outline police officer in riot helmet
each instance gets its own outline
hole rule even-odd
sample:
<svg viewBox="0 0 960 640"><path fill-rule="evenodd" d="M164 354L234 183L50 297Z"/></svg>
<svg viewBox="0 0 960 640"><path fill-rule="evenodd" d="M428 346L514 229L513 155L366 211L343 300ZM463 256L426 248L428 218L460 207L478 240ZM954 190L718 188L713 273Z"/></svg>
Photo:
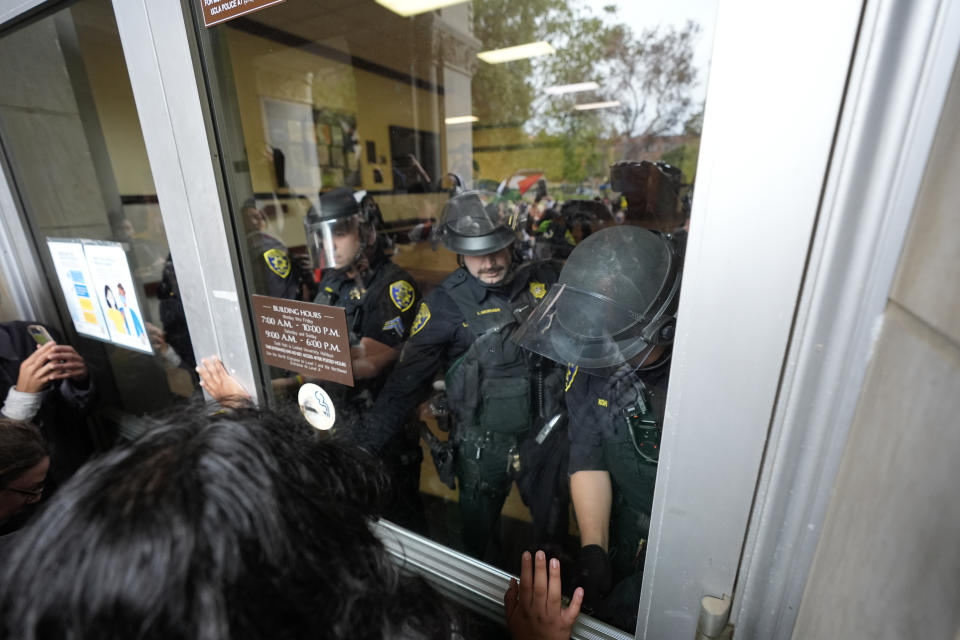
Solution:
<svg viewBox="0 0 960 640"><path fill-rule="evenodd" d="M344 308L350 337L354 387L325 382L320 383L331 395L337 410L337 427L347 429L361 422L394 365L415 316L420 296L416 282L407 272L395 264L384 252L387 241L379 232L383 218L371 195L342 187L320 195L318 207L309 212L304 222L308 245L313 265L321 271L317 295L312 302ZM419 503L419 473L422 457L418 434L403 431L395 435L381 457L393 479L395 511L387 515L407 527L422 528L422 509Z"/></svg>
<svg viewBox="0 0 960 640"><path fill-rule="evenodd" d="M521 350L511 336L557 278L558 269L550 262L515 263L512 256L517 221L515 212L492 193L468 191L452 196L442 212L439 235L444 245L457 254L460 266L421 302L400 360L383 389L365 425L362 444L376 451L391 434L410 407L422 400L438 370L444 372L447 401L451 415L452 470L459 485L459 504L466 551L483 558L490 542L495 552L499 544L494 533L518 463L519 448L545 409L536 395L538 368L533 355ZM534 521L535 537L539 525Z"/></svg>
<svg viewBox="0 0 960 640"><path fill-rule="evenodd" d="M399 354L398 350L416 313L419 291L413 278L384 254L386 240L378 232L382 220L378 207L370 195L343 187L320 195L318 208L310 210L304 222L308 245L314 267L321 270L317 295L312 302L345 308L353 352L354 378L371 382L361 386L375 395L387 372Z"/></svg>
<svg viewBox="0 0 960 640"><path fill-rule="evenodd" d="M558 281L517 334L522 346L567 365L564 396L569 418L570 459L569 464L571 494L581 535L581 549L578 567L579 584L585 588L585 602L597 616L624 628L634 628L639 596L645 546L649 527L681 273L681 258L670 236L632 226L608 228L595 233L578 245L565 264Z"/></svg>

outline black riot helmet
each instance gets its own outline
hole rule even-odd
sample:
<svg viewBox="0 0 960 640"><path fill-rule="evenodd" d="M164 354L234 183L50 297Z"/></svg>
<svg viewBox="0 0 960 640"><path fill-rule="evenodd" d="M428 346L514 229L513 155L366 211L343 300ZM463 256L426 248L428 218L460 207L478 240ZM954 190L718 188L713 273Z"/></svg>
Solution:
<svg viewBox="0 0 960 640"><path fill-rule="evenodd" d="M642 361L655 347L670 344L674 337L675 317L681 278L681 259L671 239L665 235L634 226L609 227L593 234L579 244L569 256L556 283L521 327L516 339L526 348L561 363L570 363L600 373L609 373L627 362Z"/></svg>
<svg viewBox="0 0 960 640"><path fill-rule="evenodd" d="M510 245L516 238L517 215L512 203L499 199L495 193L474 190L464 192L454 196L447 202L442 213L440 223L440 239L447 248L457 254L474 256L494 253Z"/></svg>
<svg viewBox="0 0 960 640"><path fill-rule="evenodd" d="M304 219L306 241L314 269L332 267L339 269L347 268L353 265L367 247L375 241L375 231L381 218L379 208L370 196L364 191L355 192L348 187L341 187L320 195L317 207L311 207ZM336 236L355 234L359 237L359 244L355 253L349 256L338 256L333 241Z"/></svg>

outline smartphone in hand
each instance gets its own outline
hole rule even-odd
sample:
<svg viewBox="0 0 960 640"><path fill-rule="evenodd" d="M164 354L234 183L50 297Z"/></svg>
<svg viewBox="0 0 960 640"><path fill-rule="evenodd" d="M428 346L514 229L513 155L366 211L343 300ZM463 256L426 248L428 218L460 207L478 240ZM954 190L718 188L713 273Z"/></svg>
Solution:
<svg viewBox="0 0 960 640"><path fill-rule="evenodd" d="M40 346L53 341L52 337L44 327L40 325L32 324L27 327L28 332L33 338L39 346Z"/></svg>

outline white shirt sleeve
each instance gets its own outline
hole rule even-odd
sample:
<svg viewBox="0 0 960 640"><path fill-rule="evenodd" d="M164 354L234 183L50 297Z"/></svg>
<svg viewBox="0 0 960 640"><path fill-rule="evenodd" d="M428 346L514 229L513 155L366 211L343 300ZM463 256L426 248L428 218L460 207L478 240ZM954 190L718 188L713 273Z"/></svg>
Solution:
<svg viewBox="0 0 960 640"><path fill-rule="evenodd" d="M29 421L35 416L41 406L43 395L41 392L34 393L22 392L15 389L15 387L11 386L3 405L0 409L0 414L10 419L24 421Z"/></svg>

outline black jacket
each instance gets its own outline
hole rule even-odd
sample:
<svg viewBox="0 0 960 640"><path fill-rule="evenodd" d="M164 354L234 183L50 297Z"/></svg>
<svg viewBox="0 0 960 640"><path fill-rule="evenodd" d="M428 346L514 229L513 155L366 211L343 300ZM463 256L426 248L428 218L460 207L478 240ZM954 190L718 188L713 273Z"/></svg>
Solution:
<svg viewBox="0 0 960 640"><path fill-rule="evenodd" d="M52 489L61 484L80 467L94 450L85 419L94 397L92 380L88 380L86 388L69 380L64 380L43 391L43 400L38 412L31 422L38 425L47 440L51 453L51 463L45 495L52 493ZM41 323L17 321L8 323L0 323L0 402L6 399L9 389L15 386L18 378L20 365L38 346L27 330L28 325ZM61 336L53 328L45 327L56 342L61 343Z"/></svg>

